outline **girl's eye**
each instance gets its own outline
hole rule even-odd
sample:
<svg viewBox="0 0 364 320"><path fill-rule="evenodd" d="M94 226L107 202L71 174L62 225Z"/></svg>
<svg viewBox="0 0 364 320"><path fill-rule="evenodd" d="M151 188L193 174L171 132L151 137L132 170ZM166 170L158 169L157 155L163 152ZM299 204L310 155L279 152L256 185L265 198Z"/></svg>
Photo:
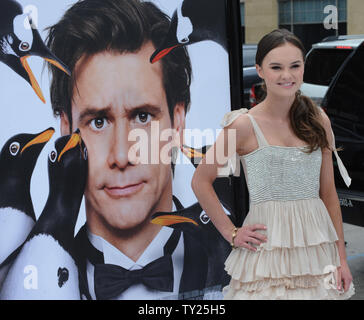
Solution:
<svg viewBox="0 0 364 320"><path fill-rule="evenodd" d="M138 113L136 118L137 122L144 124L150 122L151 118L151 114L147 112L141 112L139 113Z"/></svg>
<svg viewBox="0 0 364 320"><path fill-rule="evenodd" d="M279 70L281 68L277 66L273 66L272 69L275 70Z"/></svg>
<svg viewBox="0 0 364 320"><path fill-rule="evenodd" d="M300 67L300 65L293 65L292 68L296 68Z"/></svg>
<svg viewBox="0 0 364 320"><path fill-rule="evenodd" d="M104 128L106 126L107 122L105 118L96 118L91 121L91 127L95 130L100 130Z"/></svg>

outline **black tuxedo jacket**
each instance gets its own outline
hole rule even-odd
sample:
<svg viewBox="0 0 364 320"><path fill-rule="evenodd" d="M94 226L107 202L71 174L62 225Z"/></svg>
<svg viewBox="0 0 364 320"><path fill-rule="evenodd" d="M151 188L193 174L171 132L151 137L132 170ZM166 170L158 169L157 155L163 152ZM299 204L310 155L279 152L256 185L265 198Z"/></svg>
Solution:
<svg viewBox="0 0 364 320"><path fill-rule="evenodd" d="M189 234L184 233L184 262L182 275L180 283L179 294L179 299L187 299L192 296L197 296L200 294L195 290L203 290L206 286L208 270L208 257L201 243L195 241L193 237L189 236ZM74 253L77 263L79 271L80 294L88 299L92 299L89 293L86 270L87 262L87 254L85 248L89 245L87 235L86 226L84 225L79 231L75 238L75 249Z"/></svg>
<svg viewBox="0 0 364 320"><path fill-rule="evenodd" d="M198 299L203 298L203 289L208 288L216 288L218 291L230 281L230 277L224 269L224 263L231 249L230 245L225 241L210 221L202 228L197 228L191 227L187 224L182 228L184 241L184 262L182 274L180 282L179 295L178 299ZM79 231L75 239L75 259L78 265L81 297L83 295L89 299L92 299L89 293L86 270L87 260L87 250L85 250L89 244L85 224ZM183 210L183 206L177 197L173 196L173 201L177 210Z"/></svg>

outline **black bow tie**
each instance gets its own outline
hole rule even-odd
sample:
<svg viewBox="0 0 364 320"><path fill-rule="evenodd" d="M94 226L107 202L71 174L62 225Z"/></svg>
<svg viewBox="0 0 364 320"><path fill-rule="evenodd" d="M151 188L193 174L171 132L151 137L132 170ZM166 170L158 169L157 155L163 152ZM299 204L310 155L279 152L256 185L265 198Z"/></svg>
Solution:
<svg viewBox="0 0 364 320"><path fill-rule="evenodd" d="M96 298L98 299L105 300L114 298L118 296L133 284L141 283L150 288L161 291L172 292L174 280L172 259L170 255L166 255L150 263L140 270L127 270L119 266L111 264L96 264L94 273L95 289Z"/></svg>
<svg viewBox="0 0 364 320"><path fill-rule="evenodd" d="M148 287L161 291L172 292L174 282L173 269L173 265L171 256L175 249L179 241L181 234L180 230L174 230L172 234L163 248L164 256L150 263L140 270L134 270L130 271L116 265L108 264L104 264L104 260L103 253L96 249L90 242L86 235L83 240L83 247L87 258L94 266L94 283L96 298L103 300L114 298L118 296L133 284L141 283Z"/></svg>

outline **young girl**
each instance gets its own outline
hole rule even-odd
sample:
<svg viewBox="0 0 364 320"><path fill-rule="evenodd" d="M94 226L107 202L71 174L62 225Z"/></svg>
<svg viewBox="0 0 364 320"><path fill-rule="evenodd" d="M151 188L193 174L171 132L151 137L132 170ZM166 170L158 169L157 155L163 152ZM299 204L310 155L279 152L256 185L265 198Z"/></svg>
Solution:
<svg viewBox="0 0 364 320"><path fill-rule="evenodd" d="M329 119L326 114L298 91L303 81L305 51L301 41L286 29L275 30L263 37L259 43L256 58L256 66L259 76L264 80L267 93L266 98L251 110L245 108L227 113L222 122L224 130L197 169L192 180L192 187L201 205L223 237L232 244L233 249L225 263L225 269L231 277L231 283L223 290L225 299L346 299L355 294L351 275L346 259L341 212L334 181L332 154L334 150L342 177L349 186L350 179L335 149L335 142ZM223 164L209 164L206 160L211 158L211 154L218 160L218 150L224 150L230 159L237 152L242 163L250 196L250 209L242 227L236 227L224 212L213 189L212 184ZM228 151L228 129L236 130L236 150Z"/></svg>

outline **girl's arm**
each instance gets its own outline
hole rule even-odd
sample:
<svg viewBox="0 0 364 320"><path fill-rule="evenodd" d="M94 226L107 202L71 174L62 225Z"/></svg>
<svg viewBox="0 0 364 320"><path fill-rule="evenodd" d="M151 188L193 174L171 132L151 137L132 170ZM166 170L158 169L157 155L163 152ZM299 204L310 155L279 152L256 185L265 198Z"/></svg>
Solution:
<svg viewBox="0 0 364 320"><path fill-rule="evenodd" d="M212 185L218 174L218 170L224 166L227 160L237 153L241 153L244 143L249 133L250 125L250 121L247 115L241 115L231 124L225 127L219 135L215 143L207 152L205 156L198 166L192 179L192 188L201 206L213 223L217 229L228 242L231 243L234 229L234 225L224 211L220 202L214 190ZM257 250L246 242L248 241L259 245L266 237L252 230L264 229L264 225L256 225L238 228L234 242L235 246L242 246L254 251ZM233 139L229 139L229 130L233 130L231 132L236 134L236 144ZM232 144L229 149L229 143Z"/></svg>

